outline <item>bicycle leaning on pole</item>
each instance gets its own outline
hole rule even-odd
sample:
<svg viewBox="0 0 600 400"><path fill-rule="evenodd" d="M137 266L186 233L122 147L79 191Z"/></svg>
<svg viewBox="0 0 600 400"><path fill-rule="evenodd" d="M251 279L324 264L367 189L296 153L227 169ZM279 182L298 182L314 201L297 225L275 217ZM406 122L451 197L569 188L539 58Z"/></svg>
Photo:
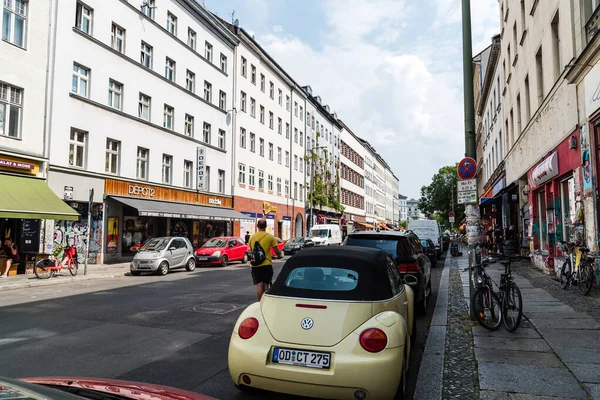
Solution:
<svg viewBox="0 0 600 400"><path fill-rule="evenodd" d="M68 269L72 276L76 276L78 271L78 265L76 248L71 246L61 247L63 251L63 256L60 263L57 263L57 258L45 258L36 263L34 270L36 277L40 279L47 279L58 274L58 272L64 268Z"/></svg>
<svg viewBox="0 0 600 400"><path fill-rule="evenodd" d="M490 253L490 255L499 258L501 263L506 268L501 277L498 294L501 302L502 320L505 327L508 331L513 332L518 328L522 320L523 312L522 296L520 290L514 280L511 265L517 261L531 261L528 256L513 255L509 254Z"/></svg>
<svg viewBox="0 0 600 400"><path fill-rule="evenodd" d="M594 258L588 255L591 250L582 244L573 242L559 241L558 244L559 249L567 256L561 268L560 277L560 285L562 289L566 289L576 283L581 294L585 296L591 291L593 285L594 273Z"/></svg>

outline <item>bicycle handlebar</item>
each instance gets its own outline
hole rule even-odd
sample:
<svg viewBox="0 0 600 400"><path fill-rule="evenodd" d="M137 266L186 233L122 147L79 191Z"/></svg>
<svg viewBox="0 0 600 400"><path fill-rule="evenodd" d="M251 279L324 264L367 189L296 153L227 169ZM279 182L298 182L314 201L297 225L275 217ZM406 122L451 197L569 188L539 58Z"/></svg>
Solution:
<svg viewBox="0 0 600 400"><path fill-rule="evenodd" d="M529 256L515 255L508 255L497 253L489 253L489 255L505 259L507 259L510 261L514 261L518 260L525 261L530 261L530 257Z"/></svg>

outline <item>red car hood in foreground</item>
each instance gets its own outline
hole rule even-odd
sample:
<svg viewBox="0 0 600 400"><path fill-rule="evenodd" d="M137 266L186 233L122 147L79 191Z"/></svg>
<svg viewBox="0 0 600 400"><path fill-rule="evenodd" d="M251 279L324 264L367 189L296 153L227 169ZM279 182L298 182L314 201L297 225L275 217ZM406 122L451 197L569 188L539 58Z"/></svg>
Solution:
<svg viewBox="0 0 600 400"><path fill-rule="evenodd" d="M186 399L199 400L217 400L211 397L188 391L167 386L138 382L109 379L95 378L44 377L36 377L19 379L25 382L36 384L78 388L116 395L131 399L139 399L182 400Z"/></svg>

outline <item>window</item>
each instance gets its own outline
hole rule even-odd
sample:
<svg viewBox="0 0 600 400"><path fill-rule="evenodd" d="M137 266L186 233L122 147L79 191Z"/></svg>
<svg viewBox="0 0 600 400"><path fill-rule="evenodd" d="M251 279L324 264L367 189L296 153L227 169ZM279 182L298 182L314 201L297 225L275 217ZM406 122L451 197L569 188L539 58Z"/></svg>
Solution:
<svg viewBox="0 0 600 400"><path fill-rule="evenodd" d="M281 136L282 132L282 119L280 118L278 118L278 132Z"/></svg>
<svg viewBox="0 0 600 400"><path fill-rule="evenodd" d="M189 70L187 70L186 73L186 89L191 92L194 93L195 91L195 73Z"/></svg>
<svg viewBox="0 0 600 400"><path fill-rule="evenodd" d="M240 97L240 108L242 112L246 112L246 93L242 91L241 90Z"/></svg>
<svg viewBox="0 0 600 400"><path fill-rule="evenodd" d="M205 44L205 56L206 60L212 63L213 59L212 55L213 53L213 47L210 43L206 41Z"/></svg>
<svg viewBox="0 0 600 400"><path fill-rule="evenodd" d="M208 102L212 102L212 84L207 81L204 81L204 100Z"/></svg>
<svg viewBox="0 0 600 400"><path fill-rule="evenodd" d="M285 195L288 196L289 196L289 180L286 179L285 182Z"/></svg>
<svg viewBox="0 0 600 400"><path fill-rule="evenodd" d="M285 154L285 166L288 167L289 167L290 159L290 155L288 151L286 151Z"/></svg>
<svg viewBox="0 0 600 400"><path fill-rule="evenodd" d="M559 77L561 73L561 56L560 47L561 43L560 38L559 12L557 11L551 23L552 37L552 46L553 52L552 56L553 58L554 78L555 82Z"/></svg>
<svg viewBox="0 0 600 400"><path fill-rule="evenodd" d="M299 138L299 142L300 146L303 146L304 145L303 132L300 132Z"/></svg>
<svg viewBox="0 0 600 400"><path fill-rule="evenodd" d="M88 88L89 84L90 70L86 68L74 63L73 66L72 89L72 92L80 96L88 98Z"/></svg>
<svg viewBox="0 0 600 400"><path fill-rule="evenodd" d="M516 133L517 133L517 137L521 135L522 130L521 117L521 101L520 94L517 94L516 101L517 126Z"/></svg>
<svg viewBox="0 0 600 400"><path fill-rule="evenodd" d="M152 46L151 46L146 43L142 41L141 44L141 48L140 63L147 68L152 68L152 60L153 50Z"/></svg>
<svg viewBox="0 0 600 400"><path fill-rule="evenodd" d="M278 177L277 180L277 193L280 194L282 193L282 179Z"/></svg>
<svg viewBox="0 0 600 400"><path fill-rule="evenodd" d="M286 95L286 111L290 111L290 97Z"/></svg>
<svg viewBox="0 0 600 400"><path fill-rule="evenodd" d="M218 140L218 147L221 149L225 149L225 131L221 129L219 129Z"/></svg>
<svg viewBox="0 0 600 400"><path fill-rule="evenodd" d="M169 80L174 82L175 81L176 63L176 62L172 60L167 57L166 59L165 68L165 77Z"/></svg>
<svg viewBox="0 0 600 400"><path fill-rule="evenodd" d="M249 176L248 182L249 186L254 187L255 185L255 168L250 166L248 170L248 178Z"/></svg>
<svg viewBox="0 0 600 400"><path fill-rule="evenodd" d="M274 116L273 112L269 112L269 127L270 129L274 129Z"/></svg>
<svg viewBox="0 0 600 400"><path fill-rule="evenodd" d="M218 171L218 193L222 193L221 194L225 193L225 171L220 169Z"/></svg>
<svg viewBox="0 0 600 400"><path fill-rule="evenodd" d="M192 161L186 161L188 160L184 161L184 179L183 179L185 187L190 188L193 186L193 165L194 165Z"/></svg>
<svg viewBox="0 0 600 400"><path fill-rule="evenodd" d="M146 15L146 16L151 19L155 19L154 18L155 0L144 0L142 4L141 9L142 13Z"/></svg>
<svg viewBox="0 0 600 400"><path fill-rule="evenodd" d="M145 95L141 93L139 93L138 116L138 117L147 121L150 121L151 99L150 97Z"/></svg>
<svg viewBox="0 0 600 400"><path fill-rule="evenodd" d="M282 148L280 147L278 147L277 151L278 163L281 164L282 164Z"/></svg>
<svg viewBox="0 0 600 400"><path fill-rule="evenodd" d="M193 137L194 133L194 117L186 113L185 118L185 135L191 137Z"/></svg>
<svg viewBox="0 0 600 400"><path fill-rule="evenodd" d="M293 199L297 199L298 197L298 186L297 182L294 182L293 189L294 187L293 198Z"/></svg>
<svg viewBox="0 0 600 400"><path fill-rule="evenodd" d="M263 138L259 138L259 155L263 157L264 157L265 143L265 142Z"/></svg>
<svg viewBox="0 0 600 400"><path fill-rule="evenodd" d="M546 242L547 225L546 204L546 197L545 190L542 190L537 193L538 209L538 214L540 223L538 233L539 236L540 250L546 250L547 245Z"/></svg>
<svg viewBox="0 0 600 400"><path fill-rule="evenodd" d="M527 124L529 120L531 115L530 102L530 92L529 77L527 76L526 75L524 83L525 89L525 124Z"/></svg>
<svg viewBox="0 0 600 400"><path fill-rule="evenodd" d="M289 123L286 123L286 139L289 139L290 137L290 127Z"/></svg>
<svg viewBox="0 0 600 400"><path fill-rule="evenodd" d="M115 140L107 139L106 144L105 167L105 172L112 174L119 174L120 149L120 142Z"/></svg>
<svg viewBox="0 0 600 400"><path fill-rule="evenodd" d="M297 118L298 116L298 103L296 102L294 102L294 114Z"/></svg>
<svg viewBox="0 0 600 400"><path fill-rule="evenodd" d="M274 153L274 147L273 143L269 143L269 160L273 161Z"/></svg>
<svg viewBox="0 0 600 400"><path fill-rule="evenodd" d="M297 171L298 171L298 156L296 155L294 155L294 170Z"/></svg>
<svg viewBox="0 0 600 400"><path fill-rule="evenodd" d="M206 165L208 166L205 166L205 190L206 192L210 192L210 166Z"/></svg>
<svg viewBox="0 0 600 400"><path fill-rule="evenodd" d="M256 102L254 98L251 98L250 100L251 106L250 115L255 118L256 116Z"/></svg>
<svg viewBox="0 0 600 400"><path fill-rule="evenodd" d="M111 31L111 47L117 51L121 53L125 53L125 30L119 26L113 23Z"/></svg>
<svg viewBox="0 0 600 400"><path fill-rule="evenodd" d="M298 129L296 128L294 128L294 142L297 143L298 143Z"/></svg>
<svg viewBox="0 0 600 400"><path fill-rule="evenodd" d="M164 106L164 110L163 127L169 129L173 130L174 128L174 108L165 104Z"/></svg>
<svg viewBox="0 0 600 400"><path fill-rule="evenodd" d="M251 65L251 83L255 85L256 85L256 68L252 63Z"/></svg>
<svg viewBox="0 0 600 400"><path fill-rule="evenodd" d="M205 143L210 144L211 142L211 126L209 123L205 122L203 124L203 134L202 141Z"/></svg>
<svg viewBox="0 0 600 400"><path fill-rule="evenodd" d="M303 111L303 107L301 105L299 108L299 116L301 121L303 121L304 115Z"/></svg>
<svg viewBox="0 0 600 400"><path fill-rule="evenodd" d="M268 177L268 190L269 192L273 192L273 175L269 174Z"/></svg>
<svg viewBox="0 0 600 400"><path fill-rule="evenodd" d="M243 184L247 183L246 182L246 168L245 164L239 163L238 166L238 183Z"/></svg>
<svg viewBox="0 0 600 400"><path fill-rule="evenodd" d="M282 90L280 89L278 89L278 103L281 107L282 105Z"/></svg>
<svg viewBox="0 0 600 400"><path fill-rule="evenodd" d="M190 28L188 28L188 35L187 44L191 49L196 50L197 36L196 32Z"/></svg>
<svg viewBox="0 0 600 400"><path fill-rule="evenodd" d="M521 29L522 35L523 35L526 29L526 19L525 4L525 0L521 0L520 2L521 14ZM522 41L521 44L522 46Z"/></svg>
<svg viewBox="0 0 600 400"><path fill-rule="evenodd" d="M247 77L247 60L243 57L241 57L241 66L240 71L241 69L241 74L243 77Z"/></svg>
<svg viewBox="0 0 600 400"><path fill-rule="evenodd" d="M167 15L167 31L173 35L177 36L177 17L172 14L173 13L168 12Z"/></svg>
<svg viewBox="0 0 600 400"><path fill-rule="evenodd" d="M263 93L265 92L265 76L264 74L260 74L260 88Z"/></svg>
<svg viewBox="0 0 600 400"><path fill-rule="evenodd" d="M87 6L82 4L78 2L76 9L76 27L81 31L89 35L92 35L92 30L93 10ZM3 36L6 31L6 27L3 31Z"/></svg>
<svg viewBox="0 0 600 400"><path fill-rule="evenodd" d="M108 106L121 111L122 99L123 85L113 80L109 80L109 87Z"/></svg>
<svg viewBox="0 0 600 400"><path fill-rule="evenodd" d="M149 154L149 150L144 148L138 147L137 150L137 154L136 175L137 179L148 180L148 168Z"/></svg>
<svg viewBox="0 0 600 400"><path fill-rule="evenodd" d="M304 197L303 186L301 183L299 186L299 193L300 191L299 196L300 196L299 199L300 201L304 201Z"/></svg>
<svg viewBox="0 0 600 400"><path fill-rule="evenodd" d="M270 81L269 84L270 90L269 94L271 99L274 99L274 83Z"/></svg>
<svg viewBox="0 0 600 400"><path fill-rule="evenodd" d="M540 47L535 57L536 61L536 74L537 86L538 108L543 101L544 95L543 69L543 59L542 48Z"/></svg>
<svg viewBox="0 0 600 400"><path fill-rule="evenodd" d="M254 133L250 133L250 150L251 152L255 152L255 139L256 137Z"/></svg>
<svg viewBox="0 0 600 400"><path fill-rule="evenodd" d="M16 138L20 137L21 107L22 109L22 90L0 83L0 135Z"/></svg>
<svg viewBox="0 0 600 400"><path fill-rule="evenodd" d="M219 91L219 108L223 110L226 110L226 94L223 90Z"/></svg>
<svg viewBox="0 0 600 400"><path fill-rule="evenodd" d="M240 128L240 147L245 148L246 148L246 131L244 128Z"/></svg>
<svg viewBox="0 0 600 400"><path fill-rule="evenodd" d="M227 57L223 54L221 52L220 57L220 67L222 71L222 72L227 73Z"/></svg>
<svg viewBox="0 0 600 400"><path fill-rule="evenodd" d="M74 129L72 129L70 135L69 161L69 165L74 167L85 168L85 161L87 142L87 133L85 132Z"/></svg>
<svg viewBox="0 0 600 400"><path fill-rule="evenodd" d="M162 160L162 182L166 184L172 184L172 166L173 160L172 156L164 154L163 153Z"/></svg>
<svg viewBox="0 0 600 400"><path fill-rule="evenodd" d="M265 122L265 110L264 106L260 105L260 113L259 115L260 121L263 125Z"/></svg>
<svg viewBox="0 0 600 400"><path fill-rule="evenodd" d="M299 158L299 171L302 173L304 173L304 168L303 159L301 155Z"/></svg>
<svg viewBox="0 0 600 400"><path fill-rule="evenodd" d="M264 171L259 170L258 173L258 186L259 190L264 190Z"/></svg>

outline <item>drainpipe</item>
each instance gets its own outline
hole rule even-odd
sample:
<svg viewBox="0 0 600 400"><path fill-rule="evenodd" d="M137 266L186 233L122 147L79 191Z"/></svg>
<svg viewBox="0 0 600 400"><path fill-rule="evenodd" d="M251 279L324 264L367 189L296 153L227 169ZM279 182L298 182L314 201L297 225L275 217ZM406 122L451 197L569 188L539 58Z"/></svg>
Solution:
<svg viewBox="0 0 600 400"><path fill-rule="evenodd" d="M237 69L238 63L237 56L239 43L233 47L233 61L232 98L231 125L230 124L232 149L231 158L231 171L230 173L231 187L232 205L235 209L235 199L234 194L236 170L235 168L237 144L236 146L237 128L236 96L237 90L237 78L238 80ZM237 37L239 32L239 28L235 27L235 33Z"/></svg>
<svg viewBox="0 0 600 400"><path fill-rule="evenodd" d="M293 145L293 105L294 98L293 96L295 87L293 83L290 88L290 95L289 118L290 125L289 136L289 195L286 202L289 210L289 202L291 198L292 210L294 210L295 200L293 197L293 170L292 166L293 150L292 151Z"/></svg>
<svg viewBox="0 0 600 400"><path fill-rule="evenodd" d="M46 160L45 165L45 178L48 179L50 148L51 139L50 141L52 119L53 99L54 73L55 65L56 43L58 8L57 0L56 1L56 7L52 7L56 0L49 0L49 7L48 30L47 58L46 65L44 98L45 102L44 108L43 147L43 156Z"/></svg>

